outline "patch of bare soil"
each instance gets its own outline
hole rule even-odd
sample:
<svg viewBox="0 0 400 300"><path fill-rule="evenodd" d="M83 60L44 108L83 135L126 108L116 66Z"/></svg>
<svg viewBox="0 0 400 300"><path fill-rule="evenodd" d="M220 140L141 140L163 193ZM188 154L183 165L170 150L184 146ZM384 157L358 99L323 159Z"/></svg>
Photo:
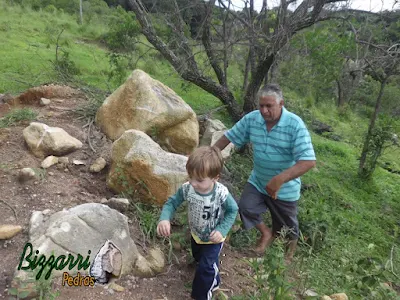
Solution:
<svg viewBox="0 0 400 300"><path fill-rule="evenodd" d="M15 269L18 264L25 244L28 240L29 220L33 211L49 209L55 211L90 202L99 202L105 198L110 198L114 194L106 188L107 167L99 173L89 173L89 167L100 155L110 163L110 152L112 143L93 125L89 126L87 120L79 119L73 110L87 101L83 94L70 88L40 87L38 95L30 91L13 103L0 103L0 118L13 106L28 107L39 113L37 120L51 126L60 127L85 144L81 149L68 155L69 161L78 160L85 162L85 165L56 165L46 170L38 180L25 183L18 182L18 172L22 167L39 168L42 160L32 155L28 149L21 133L30 122L21 123L10 128L0 129L0 224L8 224L21 225L24 230L9 240L0 240L0 299L9 299L8 292ZM60 277L53 281L53 288L61 292L59 299L190 299L190 286L195 270L188 265L188 251L174 252L179 261L167 266L165 272L153 278L137 278L129 275L116 280L117 284L124 287L124 291L118 292L103 286L85 287L74 287L62 286ZM226 244L221 254L222 288L227 289L226 295L238 295L250 287L246 274L250 272L245 263L240 260L244 256ZM145 255L147 248L151 246L142 237L136 220L132 219L130 223L130 232L140 251ZM51 99L51 104L43 107L38 105L38 99L44 95Z"/></svg>

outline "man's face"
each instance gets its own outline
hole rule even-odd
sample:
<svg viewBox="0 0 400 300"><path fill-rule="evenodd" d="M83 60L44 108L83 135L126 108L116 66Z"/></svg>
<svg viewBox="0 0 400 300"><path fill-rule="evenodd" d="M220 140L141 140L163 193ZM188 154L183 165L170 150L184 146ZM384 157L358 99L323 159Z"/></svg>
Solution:
<svg viewBox="0 0 400 300"><path fill-rule="evenodd" d="M266 96L263 96L259 98L259 109L264 119L267 123L273 123L278 121L280 117L283 104L283 100L278 104L276 101L274 96L268 96L270 95Z"/></svg>

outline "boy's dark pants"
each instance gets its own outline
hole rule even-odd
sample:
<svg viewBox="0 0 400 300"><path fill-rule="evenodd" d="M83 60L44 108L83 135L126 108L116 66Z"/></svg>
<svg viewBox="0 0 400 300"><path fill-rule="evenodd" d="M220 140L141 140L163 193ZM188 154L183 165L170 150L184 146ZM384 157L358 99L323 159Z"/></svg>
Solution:
<svg viewBox="0 0 400 300"><path fill-rule="evenodd" d="M191 242L192 254L195 260L198 264L196 269L196 273L192 285L192 289L191 298L198 300L211 300L212 296L212 290L220 284L219 267L219 255L223 245L223 243L215 244L197 244L192 237Z"/></svg>

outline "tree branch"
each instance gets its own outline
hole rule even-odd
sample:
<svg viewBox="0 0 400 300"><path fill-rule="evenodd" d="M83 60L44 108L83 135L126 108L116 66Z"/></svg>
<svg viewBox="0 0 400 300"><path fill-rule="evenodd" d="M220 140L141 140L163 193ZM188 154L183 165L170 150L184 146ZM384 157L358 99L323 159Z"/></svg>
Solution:
<svg viewBox="0 0 400 300"><path fill-rule="evenodd" d="M226 75L220 67L214 52L215 49L212 48L211 41L210 26L210 22L212 14L212 9L215 4L215 0L211 0L208 4L204 3L206 7L206 12L205 19L203 27L202 41L206 51L207 57L209 58L210 62L211 65L217 77L220 84L226 87L227 85Z"/></svg>

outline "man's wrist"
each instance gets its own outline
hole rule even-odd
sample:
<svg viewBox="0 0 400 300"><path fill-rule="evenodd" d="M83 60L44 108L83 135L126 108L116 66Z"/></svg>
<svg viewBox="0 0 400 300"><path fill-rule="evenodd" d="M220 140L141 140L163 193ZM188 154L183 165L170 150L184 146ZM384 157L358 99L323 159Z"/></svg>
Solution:
<svg viewBox="0 0 400 300"><path fill-rule="evenodd" d="M287 174L284 172L283 172L278 175L277 176L278 181L282 184L286 183L286 182L290 181L290 179L289 174Z"/></svg>

